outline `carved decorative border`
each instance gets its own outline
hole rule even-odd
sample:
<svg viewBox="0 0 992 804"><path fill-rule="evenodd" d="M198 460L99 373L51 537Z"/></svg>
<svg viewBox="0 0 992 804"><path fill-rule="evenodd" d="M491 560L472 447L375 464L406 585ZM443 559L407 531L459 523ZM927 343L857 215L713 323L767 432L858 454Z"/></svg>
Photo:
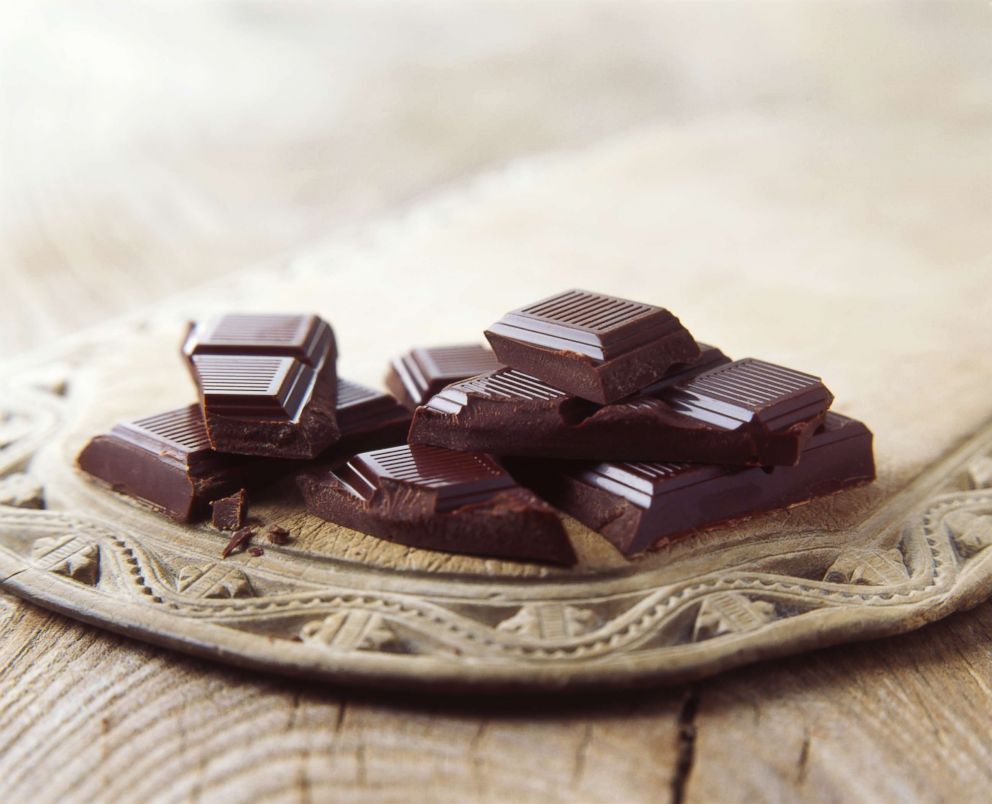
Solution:
<svg viewBox="0 0 992 804"><path fill-rule="evenodd" d="M543 579L511 583L478 578L382 592L371 583L355 583L356 573L327 574L323 581L300 581L277 552L252 565L163 550L156 540L86 515L43 509L43 489L28 467L33 454L58 430L65 406L65 377L60 378L55 364L18 375L0 401L0 586L36 603L119 632L200 655L286 673L387 685L446 684L473 687L543 686L560 688L586 684L678 681L700 676L751 661L821 645L906 631L981 601L992 592L992 426L987 428L905 490L887 501L838 548L825 551L815 578L763 570L761 560L671 584L650 571L634 575L623 585L588 578L574 583ZM787 546L791 539L808 544L809 534L779 534L773 538Z"/></svg>

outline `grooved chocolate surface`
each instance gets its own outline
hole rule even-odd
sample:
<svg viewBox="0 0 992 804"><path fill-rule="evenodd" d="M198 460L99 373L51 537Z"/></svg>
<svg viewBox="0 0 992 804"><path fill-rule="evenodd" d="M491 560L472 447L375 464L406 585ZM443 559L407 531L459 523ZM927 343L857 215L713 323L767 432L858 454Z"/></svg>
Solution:
<svg viewBox="0 0 992 804"><path fill-rule="evenodd" d="M574 553L555 512L531 492L520 487L500 465L487 455L452 451L438 448L405 445L356 455L337 470L314 468L299 473L298 482L309 512L333 522L382 538L419 547L455 552L565 563L574 563Z"/></svg>
<svg viewBox="0 0 992 804"><path fill-rule="evenodd" d="M335 464L357 453L400 444L405 442L411 419L411 413L390 394L357 383L339 378L336 415L341 438L318 456L319 463L328 465Z"/></svg>
<svg viewBox="0 0 992 804"><path fill-rule="evenodd" d="M491 350L479 344L466 344L416 348L392 360L385 379L386 385L394 396L411 411L449 384L479 374L499 368L500 364Z"/></svg>
<svg viewBox="0 0 992 804"><path fill-rule="evenodd" d="M875 475L871 432L860 422L831 412L807 445L797 466L766 468L736 468L676 462L606 462L592 463L516 460L512 466L515 476L561 509L608 538L619 550L629 555L691 530L707 527L744 516L788 506L872 480Z"/></svg>
<svg viewBox="0 0 992 804"><path fill-rule="evenodd" d="M215 452L211 447L198 406L190 406L115 425L109 433L94 437L78 456L78 467L117 490L151 504L178 521L188 521L207 515L207 503L230 494L265 473L277 474L278 466L264 467L255 459Z"/></svg>
<svg viewBox="0 0 992 804"><path fill-rule="evenodd" d="M182 349L187 356L210 354L242 355L247 354L262 355L267 354L291 357L313 366L321 362L334 340L333 332L327 323L314 315L250 314L229 314L209 319L193 326Z"/></svg>
<svg viewBox="0 0 992 804"><path fill-rule="evenodd" d="M501 363L544 381L571 394L599 403L613 402L657 382L673 364L695 360L700 354L698 346L676 317L660 307L582 290L570 290L510 312L488 328L485 333Z"/></svg>
<svg viewBox="0 0 992 804"><path fill-rule="evenodd" d="M208 435L213 446L219 451L287 458L312 458L339 439L336 417L336 348L333 330L324 320L312 315L228 314L192 326L182 348L198 387Z"/></svg>
<svg viewBox="0 0 992 804"><path fill-rule="evenodd" d="M672 370L682 380L669 388L662 383L657 396L639 395L605 406L587 402L514 369L505 368L448 386L415 412L409 442L506 455L611 460L673 460L740 465L791 465L797 461L803 445L822 420L832 396L816 377L751 359L703 370L719 360L711 350L693 367L679 366Z"/></svg>
<svg viewBox="0 0 992 804"><path fill-rule="evenodd" d="M752 358L748 358L723 365L688 379L658 395L675 409L695 418L729 428L751 421L758 421L770 430L782 429L825 410L832 400L832 396L818 377Z"/></svg>

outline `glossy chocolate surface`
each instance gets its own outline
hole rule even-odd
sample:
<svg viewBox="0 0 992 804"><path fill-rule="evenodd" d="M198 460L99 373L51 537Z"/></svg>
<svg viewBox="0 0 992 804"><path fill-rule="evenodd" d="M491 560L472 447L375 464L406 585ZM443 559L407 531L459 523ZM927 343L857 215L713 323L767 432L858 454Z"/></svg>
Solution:
<svg viewBox="0 0 992 804"><path fill-rule="evenodd" d="M467 344L416 348L392 360L385 379L386 386L399 402L412 411L446 386L457 381L499 368L500 364L491 350L479 344Z"/></svg>
<svg viewBox="0 0 992 804"><path fill-rule="evenodd" d="M690 362L700 357L699 347L676 317L663 308L581 290L570 290L508 313L484 332L500 362L575 396L602 404L614 402L657 382L674 364Z"/></svg>
<svg viewBox="0 0 992 804"><path fill-rule="evenodd" d="M737 468L674 462L609 462L591 463L517 460L511 466L515 476L553 504L606 537L624 554L630 555L684 533L761 512L786 507L872 480L875 475L871 432L861 422L830 412L821 428L812 436L797 466L765 468Z"/></svg>
<svg viewBox="0 0 992 804"><path fill-rule="evenodd" d="M84 471L108 484L115 490L147 502L178 521L191 521L208 515L208 502L227 496L259 476L260 461L239 456L219 453L211 448L198 405L189 406L114 426L110 433L94 437L78 456L78 465Z"/></svg>
<svg viewBox="0 0 992 804"><path fill-rule="evenodd" d="M412 416L392 395L357 383L339 378L338 385L336 415L341 436L340 440L319 457L324 460L333 454L343 457L361 451L404 443Z"/></svg>
<svg viewBox="0 0 992 804"><path fill-rule="evenodd" d="M182 349L196 381L208 435L215 449L225 452L296 459L313 458L340 438L335 412L337 391L335 338L331 327L318 316L230 314L192 325Z"/></svg>
<svg viewBox="0 0 992 804"><path fill-rule="evenodd" d="M519 486L497 462L487 455L404 445L356 455L338 470L314 468L299 473L297 480L308 510L319 517L388 540L427 549L570 564L576 559L556 512L529 491Z"/></svg>
<svg viewBox="0 0 992 804"><path fill-rule="evenodd" d="M797 461L803 445L820 423L833 397L817 377L752 359L720 364L723 354L709 346L697 364L674 367L675 384L658 383L658 396L639 395L603 407L575 397L516 370L506 368L451 385L416 411L409 437L410 443L429 444L454 449L485 451L503 455L608 460L659 460L744 465L791 465Z"/></svg>

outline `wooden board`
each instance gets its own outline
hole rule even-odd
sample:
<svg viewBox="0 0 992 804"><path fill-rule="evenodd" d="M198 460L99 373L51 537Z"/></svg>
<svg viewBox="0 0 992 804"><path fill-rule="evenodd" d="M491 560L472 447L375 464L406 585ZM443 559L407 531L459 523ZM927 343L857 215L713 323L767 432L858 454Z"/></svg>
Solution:
<svg viewBox="0 0 992 804"><path fill-rule="evenodd" d="M700 534L633 561L623 560L602 538L572 520L568 525L581 562L573 569L435 553L398 546L308 516L291 482L283 483L252 503L252 522L283 525L295 535L287 547L265 546L263 556L219 557L227 538L208 526L180 526L88 480L74 466L74 455L118 405L153 413L163 379L191 394L189 379L166 367L183 330L182 319L160 311L158 321L106 327L83 347L69 347L11 379L0 413L9 426L4 482L17 506L0 507L0 585L38 604L123 634L244 666L355 684L428 687L436 690L623 685L693 679L750 661L840 642L909 630L985 599L992 587L992 500L982 468L992 452L992 427L984 429L896 494L869 487L821 499L804 507ZM254 278L294 294L294 284L284 270L270 269ZM234 307L253 299L231 295ZM35 509L42 498L51 510Z"/></svg>
<svg viewBox="0 0 992 804"><path fill-rule="evenodd" d="M829 303L841 321L810 323L827 347L814 361L839 394L838 406L871 421L887 444L915 441L921 450L886 471L917 473L980 428L989 395L974 378L989 375L988 344L956 348L959 331L989 318L988 155L988 11L980 5L903 6L633 5L411 5L400 18L396 6L257 2L113 4L15 1L0 8L0 99L9 125L0 127L0 200L3 351L37 344L304 241L383 209L415 202L439 185L514 155L586 142L653 120L661 125L632 139L659 144L653 156L615 141L592 153L561 156L597 181L618 168L671 191L661 197L610 181L539 194L540 215L519 207L486 226L493 209L472 213L480 224L421 264L445 267L436 286L471 302L458 336L476 334L479 316L520 300L494 297L463 273L489 258L523 261L531 278L590 262L613 270L616 284L707 267L690 295L674 280L664 300L730 348L813 365L812 334L789 348L754 324L766 308L739 309L741 287L757 283L775 299L803 292ZM366 694L241 671L109 634L0 595L0 787L6 800L543 800L983 800L992 781L988 723L992 717L991 608L988 603L906 636L833 648L739 669L690 686L622 694L453 701L426 694ZM890 387L936 370L962 377L945 398L926 387L903 406L857 400L850 389ZM841 334L854 308L855 318L878 312L868 351L852 356ZM368 354L367 380L376 381L385 352L407 342L399 330ZM393 254L388 311L409 295L401 273L410 266ZM450 337L460 323L442 309L443 320L422 322L434 337ZM343 260L319 262L325 272L356 266L352 250L337 248ZM937 406L937 431L915 429L919 411ZM896 377L878 371L878 363L898 357ZM422 242L423 214L403 243ZM561 205L560 227L547 231L547 216ZM837 372L846 363L864 364L858 376Z"/></svg>

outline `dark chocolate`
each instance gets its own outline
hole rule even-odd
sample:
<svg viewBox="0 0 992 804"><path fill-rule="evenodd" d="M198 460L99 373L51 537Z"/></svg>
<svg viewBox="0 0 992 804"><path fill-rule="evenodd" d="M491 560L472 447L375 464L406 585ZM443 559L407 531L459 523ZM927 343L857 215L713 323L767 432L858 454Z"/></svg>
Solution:
<svg viewBox="0 0 992 804"><path fill-rule="evenodd" d="M332 327L317 316L229 314L192 326L182 349L197 385L208 435L214 448L223 452L296 459L313 458L340 438L336 417L336 345Z"/></svg>
<svg viewBox="0 0 992 804"><path fill-rule="evenodd" d="M516 484L507 472L488 455L405 445L356 455L339 469L313 468L299 473L298 482L308 510L321 518L385 539L417 547L444 551L571 564L576 558L556 512L532 493Z"/></svg>
<svg viewBox="0 0 992 804"><path fill-rule="evenodd" d="M679 367L675 370L682 379L673 386L660 385L657 397L638 395L604 407L573 396L508 367L449 386L416 411L409 435L410 443L435 445L452 449L490 452L502 455L607 460L683 461L737 465L791 465L797 463L802 447L822 421L833 397L818 378L751 358L718 366L693 376L691 368Z"/></svg>
<svg viewBox="0 0 992 804"><path fill-rule="evenodd" d="M322 460L332 457L330 453L343 457L372 449L399 444L405 442L411 419L411 413L389 394L366 386L339 378L338 385L336 415L341 437L329 450L320 456Z"/></svg>
<svg viewBox="0 0 992 804"><path fill-rule="evenodd" d="M267 528L267 538L272 544L281 545L285 545L289 543L290 539L290 531L278 525L272 525Z"/></svg>
<svg viewBox="0 0 992 804"><path fill-rule="evenodd" d="M233 494L211 502L211 523L217 530L234 531L239 529L243 526L247 505L247 493L246 489L241 489Z"/></svg>
<svg viewBox="0 0 992 804"><path fill-rule="evenodd" d="M229 495L266 470L257 459L219 453L213 450L208 439L199 406L189 406L114 426L110 433L95 436L78 456L78 465L84 471L108 484L115 490L147 502L174 519L184 522L207 516L209 502Z"/></svg>
<svg viewBox="0 0 992 804"><path fill-rule="evenodd" d="M835 413L828 413L824 425L812 436L796 466L772 468L733 468L699 464L650 462L604 462L598 463L520 460L512 462L513 475L561 509L603 535L627 556L692 530L707 527L757 513L797 505L813 498L867 482L875 478L871 431L862 423Z"/></svg>
<svg viewBox="0 0 992 804"><path fill-rule="evenodd" d="M386 386L399 402L411 411L449 384L472 376L497 369L500 364L491 350L479 344L417 348L392 360L385 379Z"/></svg>
<svg viewBox="0 0 992 804"><path fill-rule="evenodd" d="M485 334L500 362L574 396L601 404L612 403L637 392L661 379L674 364L691 362L699 357L701 351L691 335L674 315L659 307L580 290L570 290L509 313L489 328Z"/></svg>
<svg viewBox="0 0 992 804"><path fill-rule="evenodd" d="M250 527L243 527L235 532L228 543L222 551L222 558L226 558L235 552L244 550L250 542L254 534L254 529Z"/></svg>

